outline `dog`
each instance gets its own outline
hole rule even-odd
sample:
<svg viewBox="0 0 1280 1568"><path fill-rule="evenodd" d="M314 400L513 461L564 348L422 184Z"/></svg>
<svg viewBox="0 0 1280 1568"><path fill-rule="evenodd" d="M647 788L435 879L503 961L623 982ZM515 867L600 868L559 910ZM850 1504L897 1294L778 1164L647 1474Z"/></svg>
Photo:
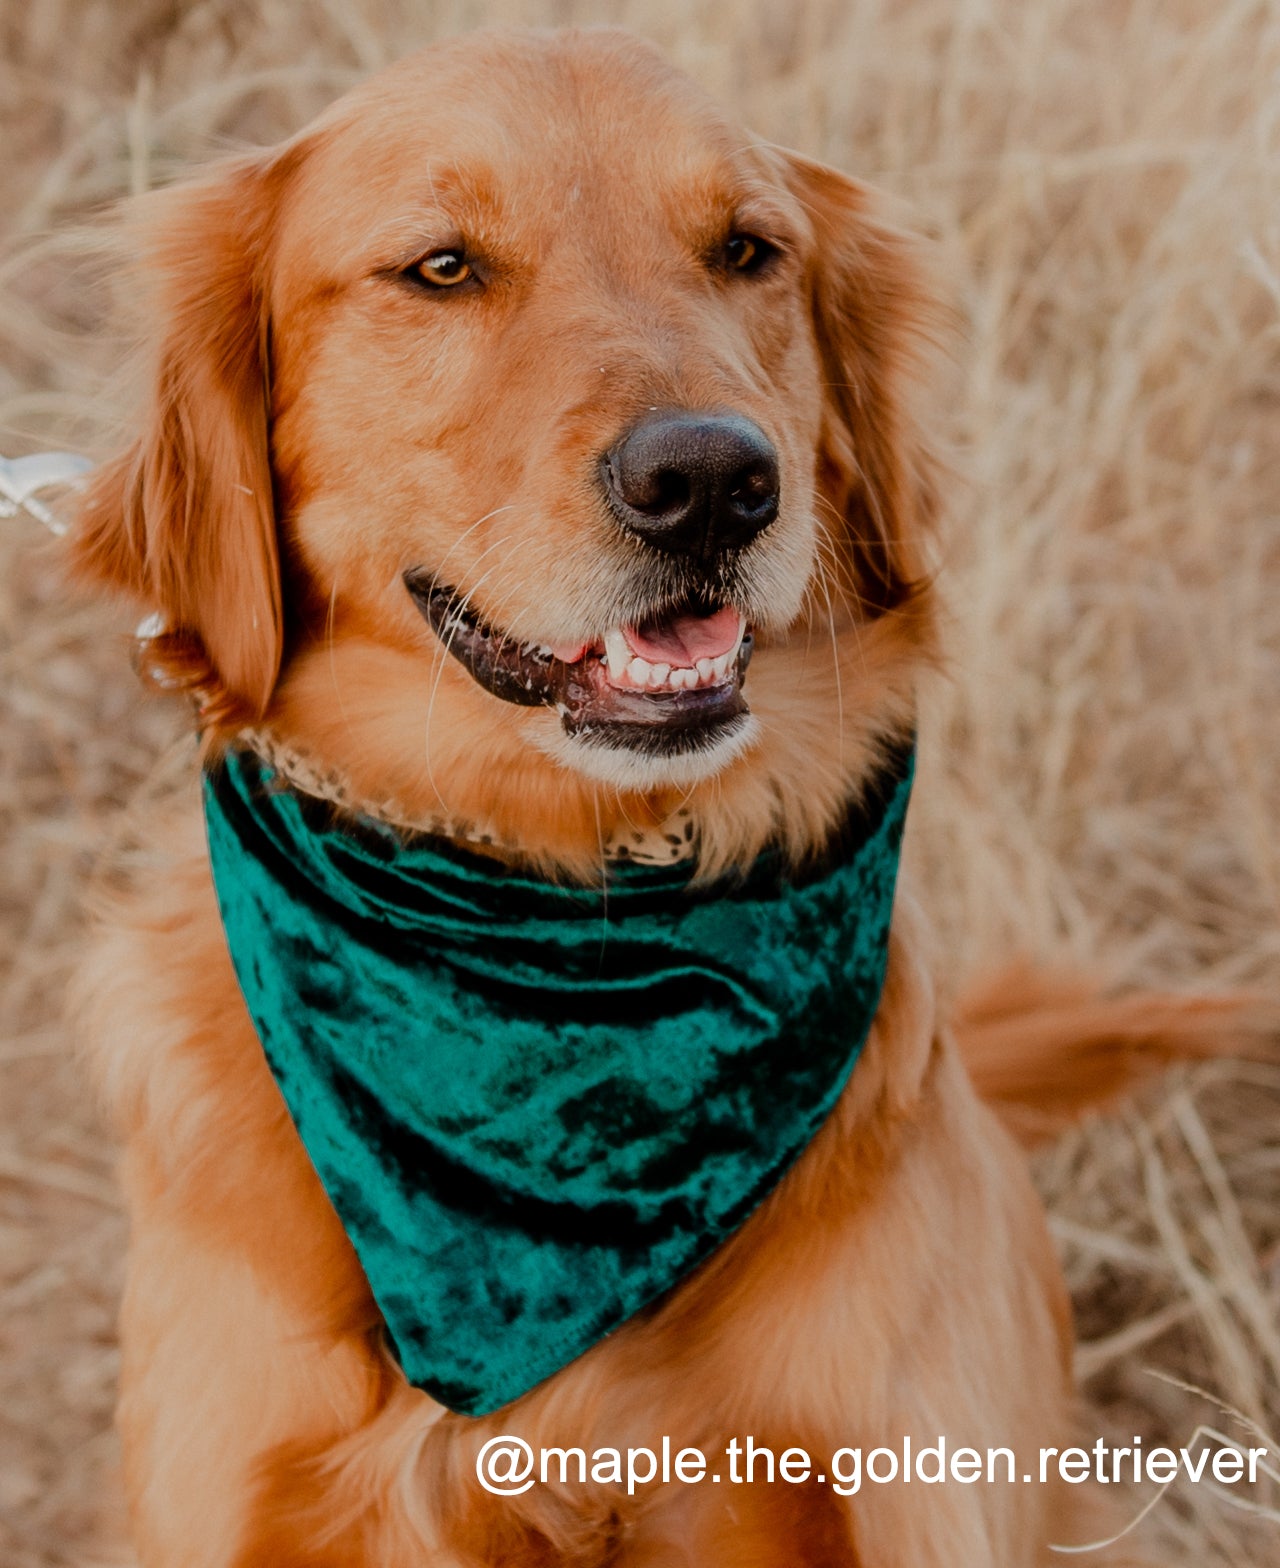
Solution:
<svg viewBox="0 0 1280 1568"><path fill-rule="evenodd" d="M944 483L914 395L942 318L918 248L859 182L741 130L645 43L603 32L474 34L436 46L371 78L280 149L238 157L142 203L127 227L151 368L135 441L93 475L67 548L78 581L135 599L154 617L139 641L142 674L194 699L210 789L247 747L327 846L360 823L372 842L444 844L454 870L587 891L669 857L715 895L771 855L784 887L808 887L852 811L866 813L889 759L909 752L920 684L938 663L938 613L929 555ZM923 890L898 883L862 1051L804 1146L698 1263L504 1404L467 1413L410 1379L323 1161L301 1138L286 1075L266 1059L245 973L280 956L267 935L243 964L227 947L240 869L215 878L195 801L149 824L152 870L100 919L78 1003L100 1082L121 1135L132 1236L123 1309L120 1423L136 1548L153 1568L416 1563L1034 1568L1095 1524L1082 1491L1054 1483L836 1488L822 1480L626 1487L561 1471L506 1498L477 1484L475 1462L495 1437L562 1449L661 1448L664 1435L714 1454L736 1437L814 1455L945 1438L1025 1456L1070 1444L1076 1423L1069 1302L1014 1126L1032 1138L1123 1090L1151 1061L1217 1049L1214 1019L1097 1012L1087 986L1010 977L961 1012L962 1053L936 999Z"/></svg>

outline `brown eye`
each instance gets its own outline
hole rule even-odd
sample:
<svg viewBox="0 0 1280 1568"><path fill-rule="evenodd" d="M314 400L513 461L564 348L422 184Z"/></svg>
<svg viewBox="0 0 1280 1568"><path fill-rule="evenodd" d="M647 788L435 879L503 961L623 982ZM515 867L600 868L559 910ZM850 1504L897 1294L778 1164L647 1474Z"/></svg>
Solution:
<svg viewBox="0 0 1280 1568"><path fill-rule="evenodd" d="M732 269L740 271L749 271L757 262L760 252L758 244L752 237L745 235L736 235L728 240L725 249L726 261Z"/></svg>
<svg viewBox="0 0 1280 1568"><path fill-rule="evenodd" d="M728 269L739 273L750 274L761 271L776 253L778 247L758 236L737 232L725 242L723 253L724 264Z"/></svg>
<svg viewBox="0 0 1280 1568"><path fill-rule="evenodd" d="M452 250L443 250L431 254L417 264L416 272L427 283L444 287L450 287L464 282L472 276L472 268L460 251Z"/></svg>

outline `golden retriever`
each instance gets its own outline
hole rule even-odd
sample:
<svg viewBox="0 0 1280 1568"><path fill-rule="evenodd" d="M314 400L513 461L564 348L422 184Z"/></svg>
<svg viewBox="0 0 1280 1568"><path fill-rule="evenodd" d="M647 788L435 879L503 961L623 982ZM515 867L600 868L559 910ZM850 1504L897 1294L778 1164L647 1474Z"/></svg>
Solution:
<svg viewBox="0 0 1280 1568"><path fill-rule="evenodd" d="M912 731L918 682L935 657L935 605L925 555L939 487L910 389L937 315L914 248L853 179L745 133L647 46L616 32L469 35L378 74L280 149L236 159L144 203L131 228L154 360L137 441L94 476L70 548L79 579L129 594L161 618L141 644L144 674L194 694L210 752L249 730L307 790L404 828L486 837L484 852L566 881L599 879L604 845L676 818L694 824L701 876L747 865L770 843L798 861L827 838L887 743ZM84 1014L101 1080L123 1136L132 1239L122 1325L121 1425L137 1550L153 1568L427 1563L1030 1568L1090 1529L1078 1490L1055 1484L874 1485L848 1497L821 1483L625 1488L556 1479L501 1500L476 1485L474 1456L495 1433L558 1446L756 1443L811 1452L948 1439L1028 1454L1073 1440L1069 1303L1019 1146L978 1096L936 1007L918 889L898 888L884 991L864 1054L835 1110L789 1173L706 1265L546 1382L493 1416L458 1416L409 1385L385 1347L365 1277L287 1115L236 986L194 804L153 827L157 871L108 912L83 979ZM1031 982L973 1011L969 1044L994 1094L1026 1106L1055 1078L1047 1063L1072 1026L1069 1005L1037 1036ZM1106 1089L1108 1024L1093 1020L1076 1083L1056 1083L1058 1120ZM502 629L510 679L540 680L535 701L502 701L503 662L467 650L481 625ZM430 585L444 581L461 616L463 657L450 657Z"/></svg>

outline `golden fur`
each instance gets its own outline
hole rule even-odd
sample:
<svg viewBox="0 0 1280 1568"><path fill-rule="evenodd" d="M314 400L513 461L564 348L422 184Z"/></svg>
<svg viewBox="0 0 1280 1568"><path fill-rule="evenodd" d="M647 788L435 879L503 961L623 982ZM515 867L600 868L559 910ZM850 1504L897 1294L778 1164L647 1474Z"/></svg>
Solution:
<svg viewBox="0 0 1280 1568"><path fill-rule="evenodd" d="M597 875L601 842L621 823L659 823L680 803L694 811L707 870L744 862L773 837L799 856L819 842L867 776L880 738L905 731L936 637L923 551L936 500L929 449L911 414L910 381L934 312L911 247L853 180L743 134L642 44L606 34L480 35L426 52L371 80L280 151L238 160L146 204L133 221L155 364L136 445L97 473L71 546L80 577L130 593L166 620L142 655L152 678L196 692L212 746L254 721L342 774L356 797L491 821L535 864L567 878ZM459 1418L407 1386L380 1344L377 1316L353 1254L297 1139L244 1011L223 941L194 801L153 833L165 870L111 908L81 982L86 1029L122 1137L133 1233L124 1310L120 1417L137 1545L147 1568L426 1563L1030 1568L1091 1528L1084 1500L1047 1486L870 1487L847 1501L821 1486L616 1488L548 1485L502 1502L479 1490L470 1466L485 1438L509 1430L537 1445L654 1445L663 1433L716 1450L735 1435L818 1453L913 1439L1035 1449L1072 1441L1069 1304L1017 1144L978 1098L936 1008L917 889L899 893L885 994L862 1060L833 1116L788 1176L728 1244L678 1290L496 1417ZM626 597L627 557L583 475L622 428L651 406L732 408L754 418L779 449L786 502L752 583L758 648L746 688L758 726L751 746L708 778L630 788L576 770L553 713L498 704L443 652L403 590L401 572L422 563L450 572L504 628L537 641L595 636ZM464 301L422 298L395 275L454 229L488 246L500 284ZM988 1085L1012 1113L1052 1081L1056 1045L1072 1034L1068 999L1029 1078L1007 1070L1020 1048L988 1002L969 1021ZM734 219L784 236L786 263L766 280L709 280L695 258ZM1056 1107L1059 1122L1116 1087L1101 1053ZM1024 981L1014 1013L1035 1011L1035 983Z"/></svg>

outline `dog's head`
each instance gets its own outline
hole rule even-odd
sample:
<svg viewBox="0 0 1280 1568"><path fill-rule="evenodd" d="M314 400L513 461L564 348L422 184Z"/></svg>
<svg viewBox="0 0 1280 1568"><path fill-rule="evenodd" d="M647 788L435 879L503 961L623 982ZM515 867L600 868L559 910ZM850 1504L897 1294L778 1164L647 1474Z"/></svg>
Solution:
<svg viewBox="0 0 1280 1568"><path fill-rule="evenodd" d="M150 199L137 239L156 350L150 410L137 444L97 474L72 545L80 572L130 590L162 616L168 631L149 646L153 669L198 688L208 723L227 729L264 718L378 792L439 797L451 808L511 819L513 798L548 800L598 833L600 807L661 812L677 790L701 790L776 829L791 797L811 796L807 832L851 786L859 741L903 711L929 628L919 543L931 507L927 460L904 397L927 304L907 242L878 220L863 186L742 132L648 47L616 33L480 34L429 50L368 81L289 144Z"/></svg>

